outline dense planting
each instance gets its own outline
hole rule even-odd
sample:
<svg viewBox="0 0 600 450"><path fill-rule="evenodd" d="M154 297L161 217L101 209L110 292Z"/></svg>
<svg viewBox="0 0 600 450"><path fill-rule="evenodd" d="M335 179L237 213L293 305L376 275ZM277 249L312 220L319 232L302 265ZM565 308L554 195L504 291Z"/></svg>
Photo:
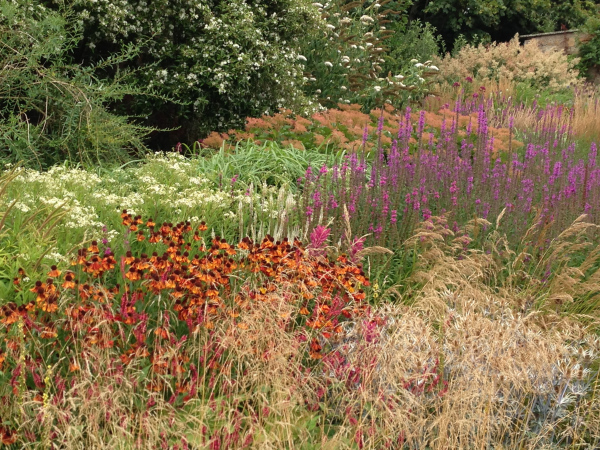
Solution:
<svg viewBox="0 0 600 450"><path fill-rule="evenodd" d="M408 22L416 7L394 1L258 2L100 2L80 0L66 4L31 0L0 0L0 159L4 160L0 180L0 445L15 449L283 449L599 448L600 444L600 192L598 88L580 78L573 58L512 42L486 45L484 35L499 23L500 10L473 11L470 24L445 16L444 32L468 31L471 42L460 36L443 59L436 54L447 46L430 23ZM543 28L554 27L552 16L579 23L594 6L588 1L567 14L559 8L545 16ZM538 23L541 2L524 16L525 23ZM186 126L159 132L140 123ZM435 0L422 12L435 15L443 9ZM590 62L590 41L581 68ZM145 143L168 151L148 152Z"/></svg>

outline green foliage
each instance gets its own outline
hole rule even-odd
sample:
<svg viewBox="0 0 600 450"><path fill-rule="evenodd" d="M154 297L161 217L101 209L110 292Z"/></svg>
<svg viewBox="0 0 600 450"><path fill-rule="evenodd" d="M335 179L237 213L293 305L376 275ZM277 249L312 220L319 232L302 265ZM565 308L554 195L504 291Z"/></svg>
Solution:
<svg viewBox="0 0 600 450"><path fill-rule="evenodd" d="M579 55L580 59L579 68L583 73L589 74L590 69L595 66L600 65L600 16L592 17L588 20L583 28L584 32L591 34L591 39L584 42L579 43Z"/></svg>
<svg viewBox="0 0 600 450"><path fill-rule="evenodd" d="M321 105L330 108L340 104L360 103L365 111L381 106L385 102L398 106L410 100L420 99L429 92L424 79L433 72L424 65L420 65L411 80L405 79L393 57L388 57L395 47L404 38L401 34L406 22L406 13L408 2L391 1L378 3L372 0L353 1L343 0L335 0L324 5L316 3L326 24L326 30L320 35L306 39L302 47L302 58L306 60L304 69L307 73L305 91L307 95L317 95ZM410 65L412 73L415 69L413 61ZM400 48L399 56L405 56Z"/></svg>
<svg viewBox="0 0 600 450"><path fill-rule="evenodd" d="M399 21L391 24L390 28L394 33L387 43L391 50L385 54L386 61L383 66L384 71L399 72L403 74L411 68L410 60L415 59L422 61L430 60L433 55L443 54L445 46L440 36L436 34L436 29L430 24L416 20L407 25Z"/></svg>
<svg viewBox="0 0 600 450"><path fill-rule="evenodd" d="M564 28L571 29L581 26L590 15L594 14L595 8L594 2L590 0L494 0L490 1L476 0L416 0L411 10L410 19L419 18L432 24L441 34L449 47L462 34L469 43L477 44L481 42L506 41L516 34L526 34L541 32L557 31Z"/></svg>
<svg viewBox="0 0 600 450"><path fill-rule="evenodd" d="M519 82L515 84L514 97L515 101L523 104L530 105L535 101L540 107L545 107L553 104L559 104L567 106L573 106L575 99L574 89L566 88L558 90L554 90L537 86L533 86L531 83L523 82Z"/></svg>
<svg viewBox="0 0 600 450"><path fill-rule="evenodd" d="M11 2L4 0L0 2L0 112L0 158L5 162L21 162L30 166L45 167L66 159L88 164L127 160L132 153L139 153L145 149L142 138L152 130L128 122L127 117L114 114L106 105L129 95L142 93L128 84L123 72L108 82L100 79L99 73L126 63L137 55L137 49L130 45L95 65L84 67L74 63L69 56L72 49L79 43L80 35L76 28L69 26L70 16L67 12L60 13L48 11L31 1L23 0Z"/></svg>
<svg viewBox="0 0 600 450"><path fill-rule="evenodd" d="M225 187L230 184L232 180L246 186L259 186L265 183L269 186L284 187L292 191L296 191L296 181L304 175L308 167L321 167L325 165L332 165L336 162L341 162L341 158L325 154L314 149L302 150L283 146L275 141L267 141L262 146L250 141L237 142L233 150L226 151L223 147L216 153L209 149L211 155L197 160L199 172L206 174L216 186Z"/></svg>
<svg viewBox="0 0 600 450"><path fill-rule="evenodd" d="M239 0L216 1L208 0L155 1L150 4L133 0L122 0L117 3L92 0L76 0L72 2L76 17L84 31L84 39L74 55L87 64L94 64L140 40L149 37L137 59L125 63L126 67L140 69L135 81L139 87L151 87L183 104L178 104L136 96L119 106L128 113L149 117L147 123L170 127L181 127L179 131L168 136L153 136L152 146L167 150L179 141L191 142L208 130L225 129L243 124L244 118L275 111L284 106L300 109L310 106L301 89L303 73L298 58L298 43L300 38L322 29L322 23L316 10L309 0L261 0L250 2Z"/></svg>

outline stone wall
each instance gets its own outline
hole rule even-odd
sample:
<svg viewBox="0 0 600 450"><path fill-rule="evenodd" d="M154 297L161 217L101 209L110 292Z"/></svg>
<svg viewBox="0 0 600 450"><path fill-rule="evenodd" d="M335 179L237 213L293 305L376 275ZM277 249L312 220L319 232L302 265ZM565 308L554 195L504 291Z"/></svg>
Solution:
<svg viewBox="0 0 600 450"><path fill-rule="evenodd" d="M524 43L531 41L536 42L542 51L550 51L556 49L561 49L570 55L577 53L577 40L584 42L592 37L589 34L583 33L576 30L572 30L566 31L548 33L519 36Z"/></svg>

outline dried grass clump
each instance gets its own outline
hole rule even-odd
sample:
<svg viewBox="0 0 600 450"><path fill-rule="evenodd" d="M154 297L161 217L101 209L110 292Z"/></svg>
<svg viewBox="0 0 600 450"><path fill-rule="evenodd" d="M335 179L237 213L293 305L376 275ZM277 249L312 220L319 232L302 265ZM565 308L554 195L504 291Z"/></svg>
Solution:
<svg viewBox="0 0 600 450"><path fill-rule="evenodd" d="M351 374L362 373L361 383L336 392L328 401L339 411L345 411L344 426L357 429L364 448L400 448L400 442L409 448L485 448L491 445L506 448L538 448L565 444L597 446L600 432L599 402L596 396L600 342L593 330L575 317L553 309L552 299L560 292L561 278L572 275L572 268L562 264L570 257L565 252L580 242L578 252L589 251L581 268L598 258L598 249L582 245L596 226L579 220L555 240L541 259L542 263L554 261L555 280L544 284L535 268L524 270L522 254L509 250L503 237L489 231L482 251L464 250L464 230L454 233L448 230L444 218L433 218L422 226L406 245L419 247L419 264L412 281L422 286L413 294L412 307L385 307L373 312L373 317L383 321L383 325L370 340L364 338L366 321L355 327L345 345L338 349ZM562 293L577 298L576 291L585 287L589 279L567 285ZM492 223L475 219L468 226L471 236Z"/></svg>
<svg viewBox="0 0 600 450"><path fill-rule="evenodd" d="M534 41L527 42L524 46L520 46L517 34L510 42L506 43L473 46L467 45L461 49L457 55L453 56L447 54L444 58L434 62L440 69L440 77L450 84L463 81L468 77L475 78L479 81L490 80L497 82L504 80L529 83L533 86L540 87L546 87L552 90L557 90L570 86L580 85L582 81L578 78L578 72L575 67L578 62L577 58L570 60L562 50L543 52Z"/></svg>

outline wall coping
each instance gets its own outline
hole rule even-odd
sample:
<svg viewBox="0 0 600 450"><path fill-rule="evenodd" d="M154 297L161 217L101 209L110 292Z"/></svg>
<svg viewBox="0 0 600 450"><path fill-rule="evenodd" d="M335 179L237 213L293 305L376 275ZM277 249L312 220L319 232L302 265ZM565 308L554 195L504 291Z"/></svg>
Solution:
<svg viewBox="0 0 600 450"><path fill-rule="evenodd" d="M576 29L575 29L573 30L567 30L552 32L544 33L540 33L525 35L521 35L520 34L519 39L528 39L538 37L557 35L567 34L578 33L581 31Z"/></svg>

